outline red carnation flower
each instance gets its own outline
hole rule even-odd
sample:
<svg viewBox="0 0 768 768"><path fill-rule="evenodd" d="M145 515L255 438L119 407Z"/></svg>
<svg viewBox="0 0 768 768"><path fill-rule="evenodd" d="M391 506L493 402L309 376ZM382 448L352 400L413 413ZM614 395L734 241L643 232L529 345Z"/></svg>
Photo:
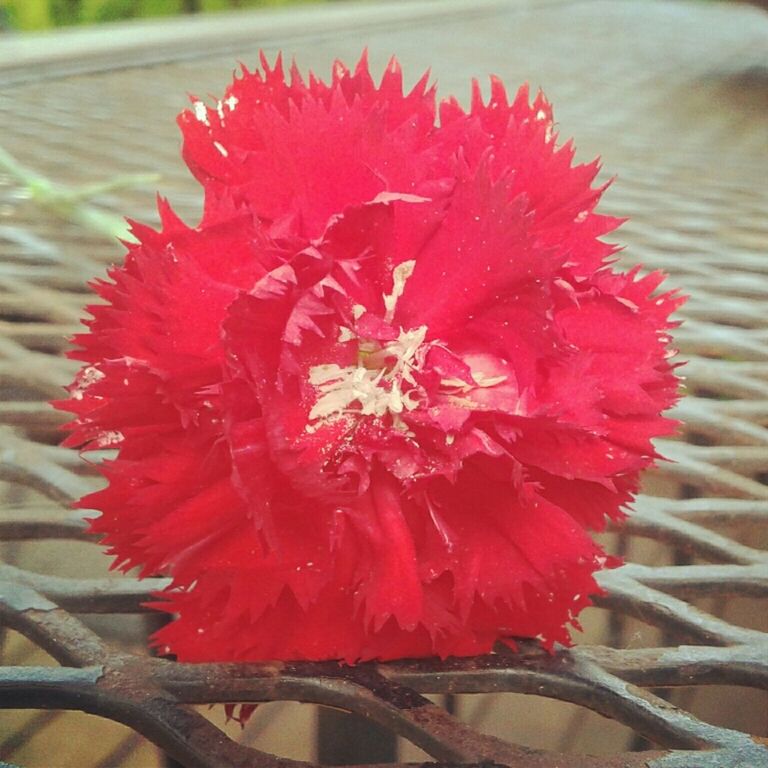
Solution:
<svg viewBox="0 0 768 768"><path fill-rule="evenodd" d="M598 589L592 575L607 558L586 532L616 518L637 489L639 472L656 457L650 439L673 431L675 423L659 414L674 402L677 389L666 332L679 297L655 293L663 276L615 272L607 265L616 248L599 240L620 221L594 212L603 188L592 186L599 164L574 165L571 143L557 147L550 107L539 93L530 106L526 87L510 102L497 79L485 104L476 85L468 113L453 98L438 105L425 77L404 96L400 68L393 60L377 87L363 58L353 73L336 62L330 84L262 62L263 72L243 72L214 108L197 101L180 116L185 159L205 190L204 219L191 229L160 201L161 231L136 224L125 262L93 285L100 298L72 356L85 363L62 407L75 413L66 444L87 449L115 446L118 456L101 467L109 486L78 503L101 512L91 528L105 537L118 566L173 578L158 606L177 616L155 639L184 660L361 659L475 654L518 636L568 643L568 627Z"/></svg>

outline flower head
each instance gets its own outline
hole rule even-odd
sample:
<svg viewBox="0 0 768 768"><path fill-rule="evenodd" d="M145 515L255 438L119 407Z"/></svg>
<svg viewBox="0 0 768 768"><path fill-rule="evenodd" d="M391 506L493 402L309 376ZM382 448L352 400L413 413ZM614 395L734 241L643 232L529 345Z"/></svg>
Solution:
<svg viewBox="0 0 768 768"><path fill-rule="evenodd" d="M75 414L66 443L83 448L117 447L117 457L101 466L109 486L79 502L100 511L91 528L104 536L119 566L172 577L158 605L177 616L155 639L185 660L377 658L478 653L518 636L568 642L568 626L598 589L592 575L607 559L585 531L618 516L637 488L639 472L655 460L651 438L674 430L675 423L659 414L674 402L677 387L666 332L680 298L657 291L662 275L615 272L609 265L615 247L600 240L620 222L594 211L603 188L593 186L598 164L574 165L571 143L558 146L548 102L522 88L511 102L496 78L486 103L475 86L469 112L452 99L438 104L425 76L404 96L399 66L393 60L377 86L363 57L353 73L337 62L329 84L262 59L262 72L242 72L215 107L197 101L180 116L186 161L206 192L202 223L189 228L160 200L161 230L135 224L125 263L93 286L100 297L72 356L85 363L62 406Z"/></svg>

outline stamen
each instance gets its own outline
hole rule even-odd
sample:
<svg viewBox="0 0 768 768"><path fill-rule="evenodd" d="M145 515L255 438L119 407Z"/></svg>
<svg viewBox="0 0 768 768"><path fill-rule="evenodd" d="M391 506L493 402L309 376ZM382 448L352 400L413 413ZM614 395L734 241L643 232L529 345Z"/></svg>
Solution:
<svg viewBox="0 0 768 768"><path fill-rule="evenodd" d="M410 260L400 263L393 271L393 284L392 293L384 296L383 298L386 311L384 318L386 322L391 323L394 317L394 314L398 299L402 296L407 281L413 273L416 265L416 260Z"/></svg>
<svg viewBox="0 0 768 768"><path fill-rule="evenodd" d="M200 122L207 126L210 126L206 105L200 101L195 101L192 105L195 118Z"/></svg>
<svg viewBox="0 0 768 768"><path fill-rule="evenodd" d="M361 358L358 365L342 367L332 364L313 366L309 372L309 382L321 393L309 414L310 420L321 419L350 412L381 417L388 413L395 416L418 407L421 394L417 387L413 373L423 365L424 356L421 352L427 329L426 325L415 329L400 332L398 339L379 348L371 343L361 345ZM403 392L403 383L410 385L411 389ZM380 365L372 365L376 360Z"/></svg>
<svg viewBox="0 0 768 768"><path fill-rule="evenodd" d="M357 342L357 364L343 367L335 364L314 365L309 372L309 382L318 391L318 397L309 414L309 421L322 420L348 414L381 417L390 414L394 428L407 430L407 425L402 421L401 414L414 410L428 399L426 391L419 384L416 374L423 370L428 352L434 341L426 342L428 327L424 325L406 330L401 327L396 339L385 343L358 337L353 329L339 325L338 343ZM393 271L392 293L383 296L386 311L385 322L392 323L398 300L403 294L406 283L413 273L416 263L414 259L400 263ZM507 376L488 376L478 371L472 371L473 384L454 377L443 379L441 383L444 388L466 393L477 387L492 387L505 381ZM352 310L353 319L358 320L368 311L363 305L353 305ZM315 432L320 424L307 424L306 431ZM460 401L464 407L475 407L473 400Z"/></svg>

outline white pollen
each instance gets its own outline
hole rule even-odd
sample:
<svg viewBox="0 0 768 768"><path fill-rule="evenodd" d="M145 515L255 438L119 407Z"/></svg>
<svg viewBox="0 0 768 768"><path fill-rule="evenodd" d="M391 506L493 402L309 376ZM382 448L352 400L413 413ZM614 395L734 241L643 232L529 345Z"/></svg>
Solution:
<svg viewBox="0 0 768 768"><path fill-rule="evenodd" d="M392 322L396 306L399 299L403 294L407 280L411 277L416 265L416 260L409 260L401 263L393 269L393 282L392 293L384 296L383 298L386 311L385 318L386 322Z"/></svg>
<svg viewBox="0 0 768 768"><path fill-rule="evenodd" d="M507 376L500 376L488 377L481 373L472 371L472 376L473 379L479 387L492 387L507 380Z"/></svg>
<svg viewBox="0 0 768 768"><path fill-rule="evenodd" d="M207 112L207 109L204 103L200 101L195 101L192 105L195 117L197 120L207 126L210 125Z"/></svg>
<svg viewBox="0 0 768 768"><path fill-rule="evenodd" d="M424 341L428 327L422 326L408 331L401 330L397 339L386 344L381 349L371 353L371 360L375 355L389 363L388 367L376 368L366 367L360 364L342 367L336 364L323 364L312 367L309 372L309 383L317 389L319 396L309 414L310 421L330 418L340 414L355 413L364 416L381 417L388 413L395 417L404 412L417 409L422 393L417 389L413 371L420 369L424 361ZM403 383L413 388L403 393ZM308 431L315 431L311 425Z"/></svg>
<svg viewBox="0 0 768 768"><path fill-rule="evenodd" d="M118 431L106 431L101 433L97 441L100 448L106 448L118 444L124 440L124 437L122 433Z"/></svg>
<svg viewBox="0 0 768 768"><path fill-rule="evenodd" d="M221 144L217 141L214 141L213 144L214 146L219 152L223 157L228 157L228 152L226 148Z"/></svg>
<svg viewBox="0 0 768 768"><path fill-rule="evenodd" d="M71 394L74 400L82 400L84 391L97 381L105 378L105 374L93 366L90 366L82 370L82 371Z"/></svg>
<svg viewBox="0 0 768 768"><path fill-rule="evenodd" d="M223 103L228 107L230 111L234 111L235 108L239 101L237 97L231 94Z"/></svg>

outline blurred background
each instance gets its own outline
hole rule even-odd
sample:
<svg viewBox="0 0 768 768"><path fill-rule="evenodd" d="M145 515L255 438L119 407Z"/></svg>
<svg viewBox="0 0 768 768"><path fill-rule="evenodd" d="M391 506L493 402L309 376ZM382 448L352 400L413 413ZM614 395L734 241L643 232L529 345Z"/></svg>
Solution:
<svg viewBox="0 0 768 768"><path fill-rule="evenodd" d="M324 0L0 0L0 30L40 30L52 27L79 25L139 18L159 17L185 14L273 6L281 6L305 2L320 2Z"/></svg>

